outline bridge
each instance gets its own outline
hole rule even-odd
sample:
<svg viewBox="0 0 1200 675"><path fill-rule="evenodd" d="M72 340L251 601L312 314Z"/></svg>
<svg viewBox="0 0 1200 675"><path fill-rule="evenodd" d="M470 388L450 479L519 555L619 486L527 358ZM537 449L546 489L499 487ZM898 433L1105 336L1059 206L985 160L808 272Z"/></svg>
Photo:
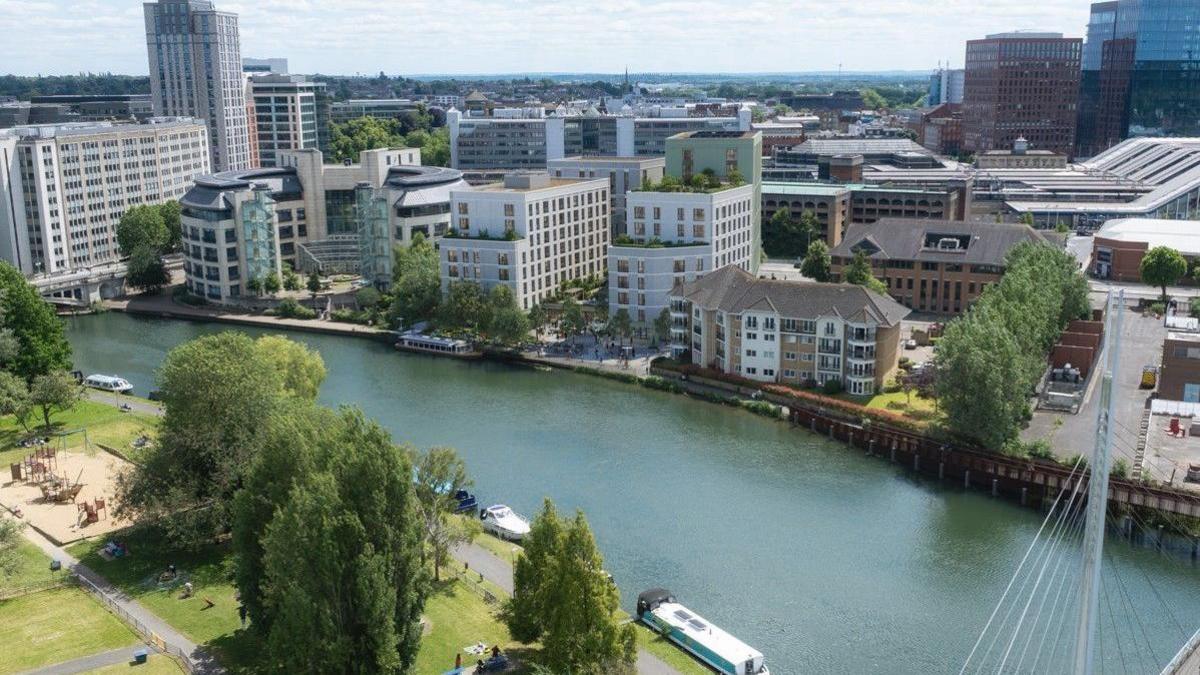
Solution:
<svg viewBox="0 0 1200 675"><path fill-rule="evenodd" d="M47 301L57 305L71 307L86 307L101 300L116 297L124 293L127 267L123 261L103 264L53 273L32 275L28 280Z"/></svg>

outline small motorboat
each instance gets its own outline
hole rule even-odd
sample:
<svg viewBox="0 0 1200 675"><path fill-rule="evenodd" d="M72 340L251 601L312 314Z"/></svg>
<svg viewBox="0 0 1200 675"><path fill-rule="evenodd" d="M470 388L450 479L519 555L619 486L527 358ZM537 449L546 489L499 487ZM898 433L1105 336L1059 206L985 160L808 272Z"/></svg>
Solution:
<svg viewBox="0 0 1200 675"><path fill-rule="evenodd" d="M473 512L478 506L475 496L463 488L456 491L454 497L457 503L454 509L455 513L464 513Z"/></svg>
<svg viewBox="0 0 1200 675"><path fill-rule="evenodd" d="M82 384L87 387L115 393L126 394L132 391L133 387L128 381L116 376L112 376L99 374L95 374L83 379Z"/></svg>
<svg viewBox="0 0 1200 675"><path fill-rule="evenodd" d="M505 505L494 505L480 511L483 529L501 539L516 542L522 541L530 530L529 522L524 518Z"/></svg>

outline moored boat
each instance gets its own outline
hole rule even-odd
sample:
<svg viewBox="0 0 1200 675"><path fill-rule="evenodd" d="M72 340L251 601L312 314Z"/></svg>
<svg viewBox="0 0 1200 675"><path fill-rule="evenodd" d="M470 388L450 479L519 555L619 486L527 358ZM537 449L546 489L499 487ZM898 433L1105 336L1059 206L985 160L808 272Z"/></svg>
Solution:
<svg viewBox="0 0 1200 675"><path fill-rule="evenodd" d="M640 594L637 603L637 615L639 620L719 672L728 675L770 675L761 653L679 603L670 591L660 588L648 590Z"/></svg>
<svg viewBox="0 0 1200 675"><path fill-rule="evenodd" d="M480 516L484 530L493 534L501 539L518 542L523 540L530 530L529 522L506 505L494 505L480 511Z"/></svg>
<svg viewBox="0 0 1200 675"><path fill-rule="evenodd" d="M133 390L133 385L121 377L98 374L94 374L83 379L82 384L87 387L105 391L123 394L127 394Z"/></svg>

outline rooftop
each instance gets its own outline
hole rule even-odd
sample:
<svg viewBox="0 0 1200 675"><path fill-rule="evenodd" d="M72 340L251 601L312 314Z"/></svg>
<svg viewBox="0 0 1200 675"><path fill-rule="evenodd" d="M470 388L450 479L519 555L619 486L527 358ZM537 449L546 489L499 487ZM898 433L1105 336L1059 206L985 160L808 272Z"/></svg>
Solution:
<svg viewBox="0 0 1200 675"><path fill-rule="evenodd" d="M1170 220L1139 218L1109 220L1095 235L1099 238L1127 242L1145 242L1150 249L1159 246L1167 246L1178 250L1186 255L1200 255L1200 221Z"/></svg>
<svg viewBox="0 0 1200 675"><path fill-rule="evenodd" d="M911 311L889 297L877 294L859 285L758 279L744 269L730 265L722 268L691 282L676 287L671 294L706 308L719 309L727 313L738 314L748 311L771 311L785 318L812 318L835 315L849 321L869 320L881 325L893 326L899 323Z"/></svg>
<svg viewBox="0 0 1200 675"><path fill-rule="evenodd" d="M861 249L869 258L881 260L913 260L988 265L1002 265L1009 251L1018 244L1026 241L1045 242L1045 238L1034 229L1022 224L885 218L871 224L854 224L848 228L841 243L831 251L831 255L849 258Z"/></svg>

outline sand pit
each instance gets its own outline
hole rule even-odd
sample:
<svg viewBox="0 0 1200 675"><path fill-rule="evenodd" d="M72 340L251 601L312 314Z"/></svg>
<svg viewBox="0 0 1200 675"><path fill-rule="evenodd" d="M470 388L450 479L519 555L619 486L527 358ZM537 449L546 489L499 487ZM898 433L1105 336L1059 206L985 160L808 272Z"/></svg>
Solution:
<svg viewBox="0 0 1200 675"><path fill-rule="evenodd" d="M129 466L128 462L106 452L59 451L57 455L57 466L52 473L73 483L77 480L84 484L73 503L58 503L44 499L39 483L30 480L14 481L9 474L7 466L3 467L5 482L0 483L0 504L12 511L20 510L25 521L59 543L64 544L127 527L131 523L113 517L115 479L118 473ZM99 521L90 523L76 504L93 503L96 498L104 499L107 509L99 511Z"/></svg>

